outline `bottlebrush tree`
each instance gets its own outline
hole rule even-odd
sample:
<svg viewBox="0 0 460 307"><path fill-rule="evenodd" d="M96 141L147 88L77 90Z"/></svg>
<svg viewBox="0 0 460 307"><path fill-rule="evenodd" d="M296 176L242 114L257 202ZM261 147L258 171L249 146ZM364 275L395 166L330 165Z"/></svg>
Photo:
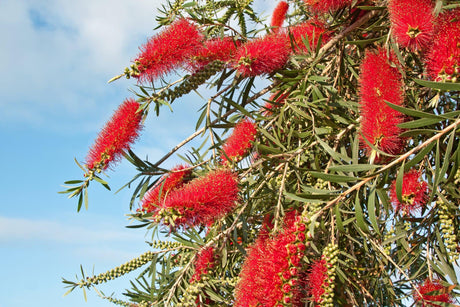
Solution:
<svg viewBox="0 0 460 307"><path fill-rule="evenodd" d="M363 0L285 1L269 4L276 9L263 19L252 0L214 0L185 2L177 0L161 8L157 18L159 29L139 50L122 74L114 78L132 78L139 89L136 96L126 99L103 129L84 161L79 164L85 178L66 182L68 196L78 198L78 210L88 205L88 185L95 180L108 188L102 172L114 169L117 161L125 158L138 172L129 182L134 194L126 209L138 227L145 227L154 234L143 255L104 273L79 277L74 281L63 279L70 292L76 288L93 289L103 298L122 306L459 306L460 200L460 2L443 0ZM159 116L165 105L173 109L181 98L205 87L210 95L197 114L195 131L158 161L147 161L130 150L134 142L141 142L146 116ZM105 296L96 286L137 269L139 273L123 296ZM202 137L201 149L191 149L181 163L169 170L161 166L193 139ZM184 76L178 80L173 78L177 73Z"/></svg>

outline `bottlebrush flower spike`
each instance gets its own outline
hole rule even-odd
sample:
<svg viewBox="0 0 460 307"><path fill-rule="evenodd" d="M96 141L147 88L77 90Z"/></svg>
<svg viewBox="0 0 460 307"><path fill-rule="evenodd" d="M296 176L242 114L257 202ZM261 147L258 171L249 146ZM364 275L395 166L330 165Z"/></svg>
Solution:
<svg viewBox="0 0 460 307"><path fill-rule="evenodd" d="M360 81L359 79L360 92L361 134L362 132L361 143L366 151L367 155L376 155L377 159L379 155L362 137L378 149L389 154L397 154L402 150L403 144L403 140L399 136L402 130L396 126L403 121L402 114L388 106L385 101L398 105L402 105L404 100L402 77L397 69L391 66L384 50L380 48L375 52L367 50L361 67Z"/></svg>
<svg viewBox="0 0 460 307"><path fill-rule="evenodd" d="M405 214L411 213L425 206L428 199L428 193L429 191L427 183L424 181L420 181L421 174L415 170L411 170L403 175L402 190L401 196L402 202L398 200L396 192L396 180L394 180L391 186L390 195L391 200L392 204L396 211L401 211Z"/></svg>
<svg viewBox="0 0 460 307"><path fill-rule="evenodd" d="M237 41L235 41L230 37L224 37L223 39L219 38L211 39L205 42L203 47L196 53L190 58L187 65L191 71L197 71L203 68L210 63L217 60L221 61L225 63L230 61L236 53L237 47L241 44Z"/></svg>
<svg viewBox="0 0 460 307"><path fill-rule="evenodd" d="M289 8L289 4L284 1L282 1L278 3L278 4L275 8L272 15L271 23L272 31L275 33L277 33L282 25L286 17L287 12Z"/></svg>
<svg viewBox="0 0 460 307"><path fill-rule="evenodd" d="M345 7L351 5L352 1L353 0L304 0L305 4L310 7L311 11L318 13L326 13L330 11L333 12Z"/></svg>
<svg viewBox="0 0 460 307"><path fill-rule="evenodd" d="M110 164L114 163L121 158L124 150L128 150L130 146L138 137L142 126L141 122L142 118L142 112L138 112L140 104L133 99L126 99L118 108L99 134L94 144L90 149L86 159L86 166L90 172L99 172L108 168Z"/></svg>
<svg viewBox="0 0 460 307"><path fill-rule="evenodd" d="M389 3L388 8L390 15L390 20L393 34L397 41L401 46L406 47L412 51L425 51L431 42L434 26L433 22L434 20L433 10L434 8L432 0L391 0Z"/></svg>
<svg viewBox="0 0 460 307"><path fill-rule="evenodd" d="M292 211L286 215L285 224L282 231L273 238L269 238L264 228L262 228L260 235L253 245L249 248L246 259L240 273L240 280L237 285L235 291L235 307L252 306L292 306L305 306L301 301L303 297L301 279L303 273L302 268L302 258L304 255L305 246L304 244L306 227L299 217L296 211Z"/></svg>
<svg viewBox="0 0 460 307"><path fill-rule="evenodd" d="M308 290L314 301L320 304L322 300L321 298L325 292L325 288L329 285L327 280L328 276L327 272L330 264L323 258L314 261L311 266L306 278L308 286Z"/></svg>
<svg viewBox="0 0 460 307"><path fill-rule="evenodd" d="M264 37L255 39L247 42L238 48L234 57L233 66L243 77L250 77L265 74L269 74L282 68L287 62L290 52L288 41L284 35L271 34Z"/></svg>
<svg viewBox="0 0 460 307"><path fill-rule="evenodd" d="M426 279L423 284L419 285L418 290L422 296L419 295L418 292L414 291L414 298L416 302L421 302L423 307L428 306L441 306L433 302L453 303L453 301L449 293L437 294L425 294L427 293L444 289L444 287L438 280L434 280Z"/></svg>
<svg viewBox="0 0 460 307"><path fill-rule="evenodd" d="M316 21L308 21L290 28L289 30L293 38L295 44L294 49L295 53L305 53L309 51L307 47L304 42L305 39L307 39L310 47L310 50L314 50L319 42L320 36L322 44L323 44L330 40L331 36L325 28L324 22Z"/></svg>
<svg viewBox="0 0 460 307"><path fill-rule="evenodd" d="M252 142L254 142L257 132L257 125L252 121L248 119L244 119L236 125L231 135L226 141L223 146L222 150L224 154L221 155L223 162L228 162L227 158L233 161L237 162L247 155L252 147Z"/></svg>
<svg viewBox="0 0 460 307"><path fill-rule="evenodd" d="M154 187L147 191L142 200L141 203L142 212L146 213L150 213L158 209L161 205L161 201L165 199L169 192L180 188L189 181L189 178L192 172L187 166L179 165L170 170L172 171L164 176Z"/></svg>
<svg viewBox="0 0 460 307"><path fill-rule="evenodd" d="M460 7L453 10L444 12L438 16L434 32L433 39L427 58L426 66L429 76L436 81L448 81L457 82L460 78Z"/></svg>
<svg viewBox="0 0 460 307"><path fill-rule="evenodd" d="M322 257L318 260L315 260L310 267L310 269L306 277L307 283L307 290L313 301L321 304L326 302L326 307L328 302L332 302L333 297L333 291L335 287L334 281L335 277L338 251L338 247L335 243L331 242L324 248Z"/></svg>
<svg viewBox="0 0 460 307"><path fill-rule="evenodd" d="M238 183L236 175L228 170L217 170L209 173L205 176L194 179L179 189L170 192L169 196L165 199L162 205L162 209L158 213L160 219L166 217L170 218L164 220L165 224L172 226L173 228L190 226L207 225L222 217L233 209L238 199Z"/></svg>
<svg viewBox="0 0 460 307"><path fill-rule="evenodd" d="M140 48L141 52L134 62L137 66L139 82L152 81L163 76L172 70L179 67L189 58L201 49L203 44L203 35L198 31L197 27L186 19L181 19L171 24L160 33L150 38L148 42Z"/></svg>
<svg viewBox="0 0 460 307"><path fill-rule="evenodd" d="M198 255L196 256L194 264L195 268L195 271L190 281L190 283L196 282L200 281L202 276L208 274L210 270L214 268L216 260L214 253L214 250L212 246L210 246L200 251Z"/></svg>

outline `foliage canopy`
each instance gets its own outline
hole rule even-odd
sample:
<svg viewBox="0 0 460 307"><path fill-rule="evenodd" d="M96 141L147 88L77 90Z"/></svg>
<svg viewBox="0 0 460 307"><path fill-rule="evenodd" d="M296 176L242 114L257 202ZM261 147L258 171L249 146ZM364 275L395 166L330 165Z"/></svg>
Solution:
<svg viewBox="0 0 460 307"><path fill-rule="evenodd" d="M415 301L419 305L454 306L459 293L460 181L459 111L460 93L460 3L456 1L393 0L389 1L292 1L278 5L270 25L254 10L253 0L177 0L163 6L156 19L161 31L142 47L139 55L120 77L137 78L136 99L128 100L133 109L114 116L91 151L90 160L80 164L86 179L68 181L69 189L62 192L78 198L78 210L88 203L88 186L94 180L108 187L100 173L118 158L125 157L139 172L127 185L133 188L130 218L153 233L147 252L129 262L100 275L86 277L82 269L81 281L64 280L70 291L78 287L97 291L103 298L122 306L406 306ZM158 161L144 160L128 148L140 131L140 121L181 104L180 97L205 88L209 94L196 119L196 131ZM104 295L95 286L140 268L140 272L125 294L126 301ZM181 156L185 164L168 171L161 166L165 161L195 138L202 138L202 145ZM172 71L185 75L174 82Z"/></svg>

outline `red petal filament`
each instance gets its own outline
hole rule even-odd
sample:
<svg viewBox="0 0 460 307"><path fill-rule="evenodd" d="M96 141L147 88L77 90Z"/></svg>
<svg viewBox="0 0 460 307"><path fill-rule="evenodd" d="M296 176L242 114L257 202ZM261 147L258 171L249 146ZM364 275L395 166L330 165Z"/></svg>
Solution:
<svg viewBox="0 0 460 307"><path fill-rule="evenodd" d="M86 159L86 165L89 170L95 171L99 171L107 169L109 165L114 163L122 157L123 151L128 150L130 146L137 138L142 127L141 123L142 117L142 112L138 112L140 104L133 99L126 99L114 113L111 119L106 124L96 139L94 144L90 149Z"/></svg>

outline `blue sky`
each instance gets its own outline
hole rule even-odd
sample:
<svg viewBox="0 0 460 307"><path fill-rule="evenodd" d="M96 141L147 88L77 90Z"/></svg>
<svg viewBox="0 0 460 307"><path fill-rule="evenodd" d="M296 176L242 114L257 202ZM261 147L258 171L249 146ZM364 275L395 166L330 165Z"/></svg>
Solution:
<svg viewBox="0 0 460 307"><path fill-rule="evenodd" d="M146 251L148 247L144 241L149 239L144 229L127 229L128 222L125 215L129 212L128 204L131 191L126 190L116 195L93 184L90 189L89 211L76 212L76 201L59 194L63 181L82 178L82 172L73 162L74 157L82 161L98 132L124 98L133 97L128 88L135 88L135 81L122 79L108 85L107 80L121 72L137 54L139 45L154 33L156 9L163 0L0 0L0 70L2 74L0 85L0 167L2 174L0 181L0 307L25 307L30 305L52 307L101 307L113 305L98 298L94 292L89 293L86 304L79 289L65 297L61 277L74 280L82 265L88 273L93 269L99 273L125 262ZM164 108L160 118L150 117L142 134L134 149L139 156L155 161L193 131L196 112L203 102L196 96L187 96L174 104L174 114ZM109 183L115 191L135 174L130 165L121 162L110 175ZM123 298L121 292L129 286L128 279L122 278L99 288L109 294L116 291L116 298ZM263 4L265 12L270 12L276 1L267 1ZM163 165L169 167L180 161L176 158Z"/></svg>
<svg viewBox="0 0 460 307"><path fill-rule="evenodd" d="M154 33L157 0L83 0L75 1L53 0L1 0L0 5L0 67L2 74L0 85L0 137L2 141L0 156L2 174L0 182L0 307L47 306L114 306L98 298L93 291L85 304L81 291L76 291L65 297L61 278L74 279L81 263L86 270L99 273L125 262L147 250L145 229L133 230L124 228L128 223L125 214L129 213L128 202L131 191L127 190L116 195L94 185L90 188L90 206L88 211L76 212L76 202L57 193L65 180L82 179L82 172L73 161L74 157L82 161L99 130L121 102L132 95L129 91L136 84L131 80L121 80L108 85L107 80L121 72L137 54L139 45ZM138 155L155 160L193 131L194 121L190 119L190 114L195 114L202 102L196 97L178 101L173 115L166 108L160 118L150 117L139 141L134 147ZM111 189L116 190L135 173L127 163L120 163L110 175ZM122 290L130 286L127 278L101 287L108 295L114 290L120 299ZM176 162L172 161L164 165L169 167ZM182 124L171 124L173 120Z"/></svg>
<svg viewBox="0 0 460 307"><path fill-rule="evenodd" d="M76 200L57 193L65 180L82 179L82 173L72 159L83 161L98 132L123 100L133 96L128 88L135 88L135 81L122 79L108 85L107 80L121 72L138 53L138 46L144 43L154 32L156 11L162 0L1 0L0 5L0 70L2 74L0 85L0 163L2 172L0 187L0 307L54 306L114 306L97 297L94 292L89 293L86 304L79 289L65 297L61 277L74 280L82 264L86 271L100 273L125 262L147 250L145 229L126 229L130 189L115 195L93 184L89 192L89 211L76 212ZM174 104L174 114L165 109L159 118L150 116L141 137L133 148L138 155L156 161L172 147L193 132L197 111L203 102L198 96L187 96ZM134 170L126 163L121 163L111 172L109 182L113 190L117 190L134 175ZM106 294L116 292L116 298L123 298L121 292L130 285L128 279L123 278L100 287ZM162 166L169 168L180 161L176 157Z"/></svg>

